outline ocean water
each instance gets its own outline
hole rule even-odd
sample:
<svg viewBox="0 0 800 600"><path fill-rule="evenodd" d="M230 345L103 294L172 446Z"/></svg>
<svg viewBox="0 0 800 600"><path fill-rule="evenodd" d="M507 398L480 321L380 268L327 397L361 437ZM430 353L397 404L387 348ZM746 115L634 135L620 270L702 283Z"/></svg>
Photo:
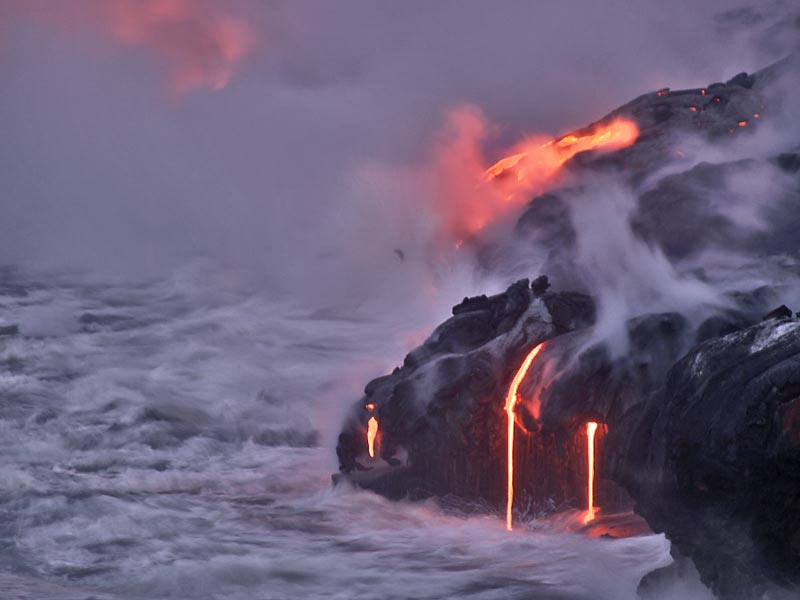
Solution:
<svg viewBox="0 0 800 600"><path fill-rule="evenodd" d="M507 533L501 515L467 516L442 511L435 503L392 502L371 493L330 484L336 466L334 441L344 413L368 380L390 369L433 323L359 306L349 311L298 307L287 298L254 291L236 291L206 271L188 269L169 278L134 284L104 283L74 274L33 275L9 268L0 272L0 327L16 325L20 333L0 336L0 599L357 599L512 598L632 600L641 576L670 562L669 543L661 534L607 540L574 532L554 521L533 521ZM699 585L687 582L665 592L663 598L710 598Z"/></svg>

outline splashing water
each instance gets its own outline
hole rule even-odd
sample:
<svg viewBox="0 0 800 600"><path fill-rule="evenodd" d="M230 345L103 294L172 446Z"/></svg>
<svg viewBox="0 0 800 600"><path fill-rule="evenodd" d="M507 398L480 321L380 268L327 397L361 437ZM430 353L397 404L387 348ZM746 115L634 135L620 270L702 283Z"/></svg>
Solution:
<svg viewBox="0 0 800 600"><path fill-rule="evenodd" d="M558 600L633 600L641 576L670 562L669 544L661 534L616 540L573 534L553 521L532 522L511 537L493 516L446 515L435 503L397 502L344 486L331 489L330 472L335 469L334 436L345 408L359 393L364 381L391 369L391 359L406 352L395 324L362 312L305 311L257 293L217 292L206 276L191 278L183 274L170 280L141 285L86 283L75 277L38 279L21 275L0 290L3 324L18 324L19 335L0 337L0 450L5 462L0 474L0 595L33 600L103 598L109 600L245 600L261 598L434 600L466 596L480 600L546 597Z"/></svg>

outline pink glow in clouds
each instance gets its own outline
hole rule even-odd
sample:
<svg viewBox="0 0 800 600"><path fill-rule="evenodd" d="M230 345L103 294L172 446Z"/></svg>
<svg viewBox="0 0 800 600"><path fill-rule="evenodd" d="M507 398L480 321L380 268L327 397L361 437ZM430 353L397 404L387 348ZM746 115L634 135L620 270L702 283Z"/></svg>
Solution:
<svg viewBox="0 0 800 600"><path fill-rule="evenodd" d="M254 47L254 34L244 21L224 13L218 7L222 5L196 0L110 0L97 5L101 22L114 39L126 45L139 46L157 53L168 65L172 91L179 95L198 88L222 89L229 83L238 65Z"/></svg>
<svg viewBox="0 0 800 600"><path fill-rule="evenodd" d="M228 85L241 63L254 48L256 37L253 30L244 19L231 13L232 4L207 0L81 0L73 2L38 2L34 1L12 5L14 12L58 25L78 33L82 26L99 27L104 34L119 44L141 49L153 54L163 63L168 74L170 92L176 97L181 97L188 92L199 89L220 90Z"/></svg>

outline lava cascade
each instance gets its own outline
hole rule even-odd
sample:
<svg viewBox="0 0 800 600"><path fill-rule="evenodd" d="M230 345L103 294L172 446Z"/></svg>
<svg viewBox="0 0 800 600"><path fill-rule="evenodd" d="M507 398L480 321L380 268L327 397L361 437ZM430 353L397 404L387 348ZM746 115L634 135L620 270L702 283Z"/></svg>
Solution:
<svg viewBox="0 0 800 600"><path fill-rule="evenodd" d="M544 345L540 343L529 352L514 377L509 387L505 403L505 410L507 414L508 424L507 447L507 499L506 522L507 530L512 531L512 513L514 490L514 465L513 461L515 420L515 408L518 401L518 388L528 372L535 359Z"/></svg>
<svg viewBox="0 0 800 600"><path fill-rule="evenodd" d="M368 425L367 437L368 447L368 451L371 458L374 458L375 454L375 442L378 431L378 421L374 416L369 418Z"/></svg>
<svg viewBox="0 0 800 600"><path fill-rule="evenodd" d="M505 189L507 200L512 200L520 192L542 192L544 185L550 181L564 164L578 153L595 149L616 150L630 145L635 142L639 134L638 126L631 120L619 118L605 125L593 127L588 133L573 133L557 139L546 139L539 137L528 137L512 148L512 153L498 161L484 172L486 180L498 183Z"/></svg>
<svg viewBox="0 0 800 600"><path fill-rule="evenodd" d="M584 523L587 524L594 520L597 510L594 505L594 490L595 468L595 436L598 425L596 422L588 422L586 427L587 443L588 471L587 494L587 510L584 519Z"/></svg>

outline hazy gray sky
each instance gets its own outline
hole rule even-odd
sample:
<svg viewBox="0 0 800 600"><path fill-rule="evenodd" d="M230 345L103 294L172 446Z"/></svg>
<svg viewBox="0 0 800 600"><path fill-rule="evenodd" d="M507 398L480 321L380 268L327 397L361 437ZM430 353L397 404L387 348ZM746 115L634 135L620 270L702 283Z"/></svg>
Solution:
<svg viewBox="0 0 800 600"><path fill-rule="evenodd" d="M258 270L267 280L298 277L298 271L355 280L363 269L392 258L392 249L418 237L428 198L413 182L451 111L468 104L483 113L488 129L487 156L529 132L557 133L588 123L643 92L658 88L700 85L759 67L774 49L756 55L737 28L743 23L760 23L756 13L743 13L722 26L711 17L740 4L720 1L526 1L288 2L185 0L0 0L0 262L31 261L137 274L172 267L200 255ZM380 165L381 179L364 182L363 165Z"/></svg>

